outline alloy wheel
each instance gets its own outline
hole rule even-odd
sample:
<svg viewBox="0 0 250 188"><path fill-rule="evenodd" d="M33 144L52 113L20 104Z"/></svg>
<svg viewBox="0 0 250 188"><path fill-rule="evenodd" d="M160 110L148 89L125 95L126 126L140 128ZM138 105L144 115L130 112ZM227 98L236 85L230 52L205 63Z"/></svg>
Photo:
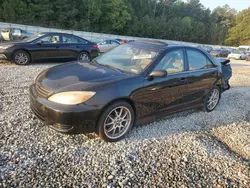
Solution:
<svg viewBox="0 0 250 188"><path fill-rule="evenodd" d="M79 59L80 60L89 60L89 56L87 54L83 53L84 54L80 54Z"/></svg>
<svg viewBox="0 0 250 188"><path fill-rule="evenodd" d="M131 113L129 109L127 107L123 106L119 106L114 109L109 113L104 122L104 132L107 137L111 139L116 139L124 135L127 131L131 123L132 119Z"/></svg>
<svg viewBox="0 0 250 188"><path fill-rule="evenodd" d="M218 103L220 98L220 94L218 89L213 89L208 99L207 103L207 107L209 110L213 110L216 106Z"/></svg>
<svg viewBox="0 0 250 188"><path fill-rule="evenodd" d="M19 53L17 53L15 57L15 62L18 64L23 65L27 64L27 63L29 59L27 55L21 52Z"/></svg>

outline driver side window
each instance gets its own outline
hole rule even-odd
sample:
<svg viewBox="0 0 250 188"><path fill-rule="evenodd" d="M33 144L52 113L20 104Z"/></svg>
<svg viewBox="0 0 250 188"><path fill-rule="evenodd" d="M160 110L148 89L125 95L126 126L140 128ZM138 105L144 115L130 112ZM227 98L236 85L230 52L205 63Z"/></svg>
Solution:
<svg viewBox="0 0 250 188"><path fill-rule="evenodd" d="M179 72L183 72L184 70L184 57L183 50L175 50L166 54L154 69L155 70L166 70L168 74L178 73Z"/></svg>
<svg viewBox="0 0 250 188"><path fill-rule="evenodd" d="M41 42L44 44L59 43L60 41L60 37L56 35L52 36L53 35L48 35L50 36L47 36L41 39Z"/></svg>

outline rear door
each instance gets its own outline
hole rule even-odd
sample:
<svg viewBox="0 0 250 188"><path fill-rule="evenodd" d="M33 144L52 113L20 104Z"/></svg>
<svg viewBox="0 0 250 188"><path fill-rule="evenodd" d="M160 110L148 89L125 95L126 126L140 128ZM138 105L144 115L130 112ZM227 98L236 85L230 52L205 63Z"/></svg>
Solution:
<svg viewBox="0 0 250 188"><path fill-rule="evenodd" d="M188 89L186 95L185 95L187 103L199 103L210 90L214 84L218 81L219 77L217 68L215 66L207 56L202 51L191 48L186 48L186 53L187 57L189 74L188 77Z"/></svg>
<svg viewBox="0 0 250 188"><path fill-rule="evenodd" d="M143 96L143 102L145 106L144 109L147 109L147 114L144 116L151 116L149 115L159 114L163 112L165 113L169 111L174 111L174 109L182 107L185 92L188 88L187 84L189 83L187 81L189 73L185 71L185 66L184 49L176 49L166 53L162 59L156 66L153 70L165 70L169 73L166 77L162 78L154 78L151 80L145 79L144 83Z"/></svg>
<svg viewBox="0 0 250 188"><path fill-rule="evenodd" d="M81 38L77 37L73 35L61 35L62 37L62 42L59 47L59 56L64 59L71 60L73 60L77 59L78 55L81 51L85 51L89 52L88 45L89 42Z"/></svg>

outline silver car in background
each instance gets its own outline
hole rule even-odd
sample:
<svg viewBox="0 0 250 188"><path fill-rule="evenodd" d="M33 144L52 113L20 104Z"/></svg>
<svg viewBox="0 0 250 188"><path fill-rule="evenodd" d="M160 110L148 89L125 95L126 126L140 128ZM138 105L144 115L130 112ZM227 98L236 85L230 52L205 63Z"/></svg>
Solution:
<svg viewBox="0 0 250 188"><path fill-rule="evenodd" d="M118 40L110 39L103 39L105 40L101 40L98 44L99 50L100 48L100 53L103 53L121 44Z"/></svg>
<svg viewBox="0 0 250 188"><path fill-rule="evenodd" d="M246 53L238 50L232 50L230 54L228 55L228 59L245 60L247 57Z"/></svg>

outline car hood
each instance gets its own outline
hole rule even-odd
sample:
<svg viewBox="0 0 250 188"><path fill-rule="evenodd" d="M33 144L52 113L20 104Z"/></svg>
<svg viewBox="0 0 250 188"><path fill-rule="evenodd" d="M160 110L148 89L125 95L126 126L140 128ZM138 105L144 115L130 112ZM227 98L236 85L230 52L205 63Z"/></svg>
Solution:
<svg viewBox="0 0 250 188"><path fill-rule="evenodd" d="M0 46L9 45L15 44L16 45L27 43L28 42L22 41L12 41L10 42L1 42Z"/></svg>
<svg viewBox="0 0 250 188"><path fill-rule="evenodd" d="M98 86L112 82L131 76L131 75L116 71L104 66L92 63L76 62L72 62L62 65L56 66L46 70L39 74L36 80L36 84L38 84L49 89L57 92L61 91L70 90L81 90L93 88Z"/></svg>

